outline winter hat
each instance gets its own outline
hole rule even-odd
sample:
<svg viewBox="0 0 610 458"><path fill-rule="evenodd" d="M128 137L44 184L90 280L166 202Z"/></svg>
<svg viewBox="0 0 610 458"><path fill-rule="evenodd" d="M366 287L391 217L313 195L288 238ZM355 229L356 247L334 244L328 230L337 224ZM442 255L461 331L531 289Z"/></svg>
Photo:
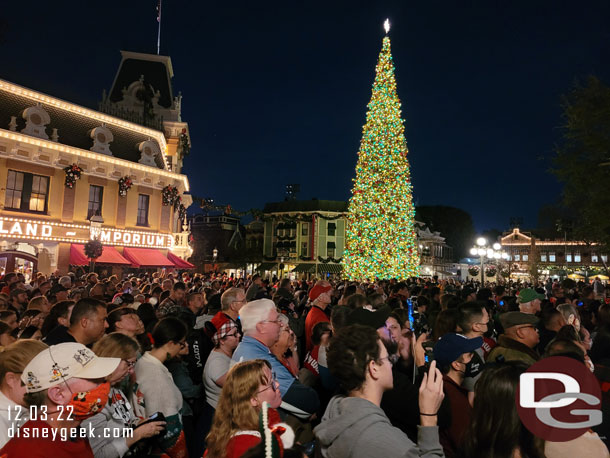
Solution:
<svg viewBox="0 0 610 458"><path fill-rule="evenodd" d="M259 429L261 436L261 440L264 446L265 458L280 458L284 455L284 450L291 448L294 444L295 434L293 430L288 424L279 422L280 419L278 413L273 409L269 409L268 402L263 402L261 410L259 414Z"/></svg>
<svg viewBox="0 0 610 458"><path fill-rule="evenodd" d="M315 301L320 295L329 291L333 289L331 285L322 285L318 282L309 292L309 297L310 301Z"/></svg>

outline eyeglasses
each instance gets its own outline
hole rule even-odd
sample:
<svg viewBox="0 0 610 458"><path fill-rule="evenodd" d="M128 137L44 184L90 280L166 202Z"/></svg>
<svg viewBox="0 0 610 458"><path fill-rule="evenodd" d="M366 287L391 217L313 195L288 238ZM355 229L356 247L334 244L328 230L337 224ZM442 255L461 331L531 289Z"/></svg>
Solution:
<svg viewBox="0 0 610 458"><path fill-rule="evenodd" d="M225 339L227 337L236 337L240 334L239 333L237 330L235 333L225 335Z"/></svg>
<svg viewBox="0 0 610 458"><path fill-rule="evenodd" d="M281 320L277 319L275 320L262 320L261 322L273 323L277 324L282 327L284 326L283 322Z"/></svg>
<svg viewBox="0 0 610 458"><path fill-rule="evenodd" d="M389 354L388 356L381 358L379 358L379 361L384 361L382 360L387 359L388 363L392 366L393 366L394 362L391 356Z"/></svg>
<svg viewBox="0 0 610 458"><path fill-rule="evenodd" d="M537 331L539 330L534 326L532 325L524 325L526 326L522 326L517 329L531 328Z"/></svg>
<svg viewBox="0 0 610 458"><path fill-rule="evenodd" d="M137 361L133 360L122 359L127 365L129 369L133 368L136 364Z"/></svg>
<svg viewBox="0 0 610 458"><path fill-rule="evenodd" d="M181 349L183 349L187 346L187 342L185 341L181 341L177 343L179 344L177 345L179 345Z"/></svg>
<svg viewBox="0 0 610 458"><path fill-rule="evenodd" d="M279 382L276 380L275 373L273 373L271 383L263 389L259 391L257 391L257 394L259 394L271 388L276 393L279 388Z"/></svg>

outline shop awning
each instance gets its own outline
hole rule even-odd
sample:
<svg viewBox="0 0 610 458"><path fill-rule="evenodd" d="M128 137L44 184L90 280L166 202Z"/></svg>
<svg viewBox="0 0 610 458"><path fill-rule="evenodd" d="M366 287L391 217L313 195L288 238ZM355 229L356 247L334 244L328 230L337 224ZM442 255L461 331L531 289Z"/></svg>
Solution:
<svg viewBox="0 0 610 458"><path fill-rule="evenodd" d="M315 264L311 263L301 263L296 266L291 272L304 273L315 273Z"/></svg>
<svg viewBox="0 0 610 458"><path fill-rule="evenodd" d="M330 264L318 264L318 272L333 273L334 273L338 274L342 272L342 265L340 264L334 264L328 263Z"/></svg>
<svg viewBox="0 0 610 458"><path fill-rule="evenodd" d="M175 267L175 264L170 261L166 256L162 254L159 250L147 248L134 248L124 247L123 256L130 261L133 267L141 267L145 268L150 267Z"/></svg>
<svg viewBox="0 0 610 458"><path fill-rule="evenodd" d="M168 252L168 254L167 258L179 269L194 269L195 267L193 264L177 256L170 252Z"/></svg>
<svg viewBox="0 0 610 458"><path fill-rule="evenodd" d="M132 263L124 257L112 246L103 246L102 251L102 255L95 260L96 264L128 265ZM90 259L85 254L84 249L84 245L80 244L72 244L70 248L70 265L81 266L90 264Z"/></svg>
<svg viewBox="0 0 610 458"><path fill-rule="evenodd" d="M255 269L256 271L263 272L270 270L277 267L279 265L276 263L262 263Z"/></svg>

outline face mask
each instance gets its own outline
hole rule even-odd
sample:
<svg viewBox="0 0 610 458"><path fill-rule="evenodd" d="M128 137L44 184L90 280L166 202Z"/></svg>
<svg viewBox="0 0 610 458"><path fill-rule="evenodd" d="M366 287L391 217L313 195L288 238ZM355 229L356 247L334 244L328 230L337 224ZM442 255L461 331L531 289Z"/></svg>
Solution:
<svg viewBox="0 0 610 458"><path fill-rule="evenodd" d="M84 420L100 412L104 407L108 401L110 389L110 382L106 382L89 391L73 393L72 398L68 405L73 407L73 418L77 420Z"/></svg>
<svg viewBox="0 0 610 458"><path fill-rule="evenodd" d="M490 319L487 325L487 330L483 335L488 338L493 338L495 334L495 328L494 321L491 319Z"/></svg>

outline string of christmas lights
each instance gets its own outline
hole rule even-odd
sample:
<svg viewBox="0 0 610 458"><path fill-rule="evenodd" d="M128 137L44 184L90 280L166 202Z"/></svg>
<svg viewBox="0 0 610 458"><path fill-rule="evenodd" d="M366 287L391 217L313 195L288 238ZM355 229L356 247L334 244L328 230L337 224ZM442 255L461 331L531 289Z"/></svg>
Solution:
<svg viewBox="0 0 610 458"><path fill-rule="evenodd" d="M377 64L376 72L359 151L356 172L349 205L346 233L346 247L343 260L345 276L351 280L407 278L419 275L419 261L414 224L415 210L412 200L412 188L407 157L408 152L401 115L401 105L396 89L395 70L391 53L390 38L385 36Z"/></svg>

